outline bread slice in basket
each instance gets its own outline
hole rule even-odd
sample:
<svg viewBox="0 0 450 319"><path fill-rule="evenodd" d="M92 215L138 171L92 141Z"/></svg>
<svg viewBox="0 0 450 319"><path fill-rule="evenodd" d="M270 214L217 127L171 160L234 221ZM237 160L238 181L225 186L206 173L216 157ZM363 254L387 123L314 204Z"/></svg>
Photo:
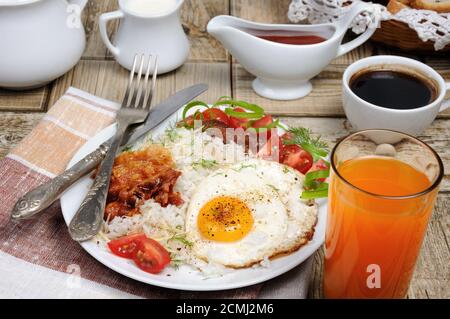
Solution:
<svg viewBox="0 0 450 319"><path fill-rule="evenodd" d="M414 8L419 9L432 10L441 13L450 13L450 0L414 0L410 5Z"/></svg>

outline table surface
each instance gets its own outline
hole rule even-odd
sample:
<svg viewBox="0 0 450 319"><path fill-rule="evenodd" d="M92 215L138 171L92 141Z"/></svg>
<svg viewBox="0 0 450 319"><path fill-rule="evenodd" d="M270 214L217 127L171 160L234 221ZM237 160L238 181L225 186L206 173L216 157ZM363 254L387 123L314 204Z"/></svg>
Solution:
<svg viewBox="0 0 450 319"><path fill-rule="evenodd" d="M291 0L187 0L182 11L183 24L191 42L190 60L177 70L158 78L156 101L162 100L179 89L196 83L207 82L211 88L199 98L209 103L213 102L220 96L226 95L256 103L264 107L268 112L281 117L288 124L308 127L320 135L332 145L340 138L353 130L343 114L341 98L341 75L350 63L367 56L382 54L404 55L418 59L433 67L446 79L450 80L450 56L417 56L390 49L370 42L344 56L337 58L319 75L313 80L314 90L309 96L299 100L284 102L267 100L256 95L251 88L253 77L234 60L219 43L206 33L206 24L212 17L222 14L229 14L260 22L287 23L286 11ZM72 70L43 88L21 92L0 90L0 158L25 137L60 96L71 86L82 89L101 97L116 101L122 100L127 79L127 72L116 63L101 41L98 29L98 15L116 9L116 0L101 1L90 1L83 18L87 33L87 47L82 59ZM424 132L421 139L432 146L442 157L446 173L428 229L408 295L409 298L450 298L450 178L448 174L450 170L450 109L441 114L431 127ZM314 256L314 269L309 291L309 298L322 298L322 282L323 248ZM112 22L109 28L110 34L114 34L118 24Z"/></svg>

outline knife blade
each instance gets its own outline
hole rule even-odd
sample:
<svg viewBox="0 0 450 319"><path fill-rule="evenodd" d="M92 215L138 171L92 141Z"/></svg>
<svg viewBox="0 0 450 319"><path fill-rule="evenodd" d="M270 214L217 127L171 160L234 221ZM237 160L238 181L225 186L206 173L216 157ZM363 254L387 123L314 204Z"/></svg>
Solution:
<svg viewBox="0 0 450 319"><path fill-rule="evenodd" d="M22 196L16 203L11 213L11 219L16 220L27 219L32 217L49 207L53 202L57 200L62 193L76 181L96 168L102 161L109 149L111 139L102 144L94 151L87 155L73 166L54 178ZM143 124L130 131L124 139L122 145L134 143L136 141L177 111L177 110L208 89L208 85L204 84L197 84L179 91L160 103L151 110L147 119Z"/></svg>

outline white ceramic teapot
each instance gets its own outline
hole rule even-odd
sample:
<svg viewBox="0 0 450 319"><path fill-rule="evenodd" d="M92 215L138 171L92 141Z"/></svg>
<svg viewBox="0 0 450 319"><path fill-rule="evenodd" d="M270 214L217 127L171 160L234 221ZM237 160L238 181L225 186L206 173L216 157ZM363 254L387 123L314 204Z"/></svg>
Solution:
<svg viewBox="0 0 450 319"><path fill-rule="evenodd" d="M345 44L340 44L349 26L355 17L364 11L372 12L373 8L364 2L360 2L352 8L346 16L334 23L310 25L274 24L265 24L252 22L230 16L217 16L208 23L207 31L221 42L242 65L246 69L257 77L253 82L253 89L260 95L268 98L280 100L289 100L303 97L310 93L312 86L309 80L318 74L336 57L344 54L357 47L369 39L376 29L375 23L371 26L361 35L355 39ZM313 44L297 45L276 42L261 38L261 34L301 34L305 37L312 36L323 38L323 42Z"/></svg>
<svg viewBox="0 0 450 319"><path fill-rule="evenodd" d="M80 59L84 50L86 41L84 29L80 21L80 14L88 0L0 0L0 87L22 89L42 86L70 70Z"/></svg>

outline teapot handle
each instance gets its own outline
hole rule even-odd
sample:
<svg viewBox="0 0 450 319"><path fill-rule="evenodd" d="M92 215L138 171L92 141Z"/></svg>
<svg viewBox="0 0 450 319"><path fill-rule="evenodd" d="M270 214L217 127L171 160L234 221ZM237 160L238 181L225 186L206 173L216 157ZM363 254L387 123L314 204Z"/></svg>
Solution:
<svg viewBox="0 0 450 319"><path fill-rule="evenodd" d="M337 57L343 55L361 45L369 39L377 29L377 24L374 23L368 26L365 32L360 35L355 39L351 41L344 44L341 44L339 48L337 53ZM343 34L346 32L350 25L357 16L361 13L365 11L370 13L373 12L373 7L367 3L361 2L357 2L347 15L341 18L344 22L340 27Z"/></svg>
<svg viewBox="0 0 450 319"><path fill-rule="evenodd" d="M118 56L120 52L119 48L113 45L108 36L107 29L107 24L110 20L123 18L124 15L122 11L118 10L118 11L111 12L102 14L99 19L99 29L101 37L104 43L108 49L112 52L114 56Z"/></svg>

